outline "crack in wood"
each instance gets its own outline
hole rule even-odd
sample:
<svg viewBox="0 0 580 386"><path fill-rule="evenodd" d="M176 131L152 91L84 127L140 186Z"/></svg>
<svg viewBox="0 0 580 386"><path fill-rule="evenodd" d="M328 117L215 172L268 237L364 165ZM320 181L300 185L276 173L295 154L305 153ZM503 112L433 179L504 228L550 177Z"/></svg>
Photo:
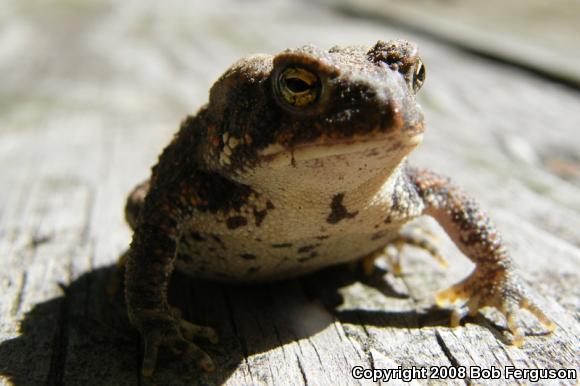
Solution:
<svg viewBox="0 0 580 386"><path fill-rule="evenodd" d="M442 351L453 367L457 368L461 367L460 363L459 362L454 356L444 341L439 331L435 330L435 335L437 344L438 344ZM466 385L470 385L470 379L467 377L463 379L463 380Z"/></svg>
<svg viewBox="0 0 580 386"><path fill-rule="evenodd" d="M11 310L11 314L13 317L17 315L20 311L21 309L25 291L27 282L27 278L28 276L27 271L24 271L20 276L20 283L16 297L12 305Z"/></svg>
<svg viewBox="0 0 580 386"><path fill-rule="evenodd" d="M314 343L310 337L309 336L308 341L309 343L312 347L316 355L321 366L321 369L325 369L323 368L325 367L320 355Z"/></svg>
<svg viewBox="0 0 580 386"><path fill-rule="evenodd" d="M296 354L297 363L302 377L303 383L306 386L308 386L309 382L308 384L307 376L300 359L300 356Z"/></svg>

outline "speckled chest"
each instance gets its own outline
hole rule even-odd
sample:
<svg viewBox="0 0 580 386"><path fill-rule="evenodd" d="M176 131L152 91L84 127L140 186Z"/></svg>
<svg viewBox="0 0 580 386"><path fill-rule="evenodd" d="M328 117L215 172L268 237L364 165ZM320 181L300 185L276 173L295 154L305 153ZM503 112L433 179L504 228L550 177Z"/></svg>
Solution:
<svg viewBox="0 0 580 386"><path fill-rule="evenodd" d="M404 175L400 174L387 179L374 193L339 191L322 194L294 194L290 192L284 196L273 197L254 191L248 192L241 205L234 209L211 211L195 209L191 220L182 227L182 236L179 243L176 268L197 278L231 282L250 282L276 280L302 275L324 267L358 259L383 247L397 234L402 225L422 212L422 204L416 192Z"/></svg>

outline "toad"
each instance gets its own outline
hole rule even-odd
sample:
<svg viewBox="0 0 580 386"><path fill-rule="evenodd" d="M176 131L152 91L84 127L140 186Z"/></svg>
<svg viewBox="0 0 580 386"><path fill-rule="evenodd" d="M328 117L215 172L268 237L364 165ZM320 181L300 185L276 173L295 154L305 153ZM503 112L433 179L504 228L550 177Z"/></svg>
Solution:
<svg viewBox="0 0 580 386"><path fill-rule="evenodd" d="M215 367L210 357L191 339L201 337L217 343L217 334L212 328L193 324L181 318L179 311L167 304L168 283L174 267L195 278L238 283L253 283L295 277L345 262L373 260L389 243L401 241L426 246L412 237L401 235L401 226L423 214L434 218L476 268L462 281L435 295L439 306L454 305L450 323L455 326L467 314L475 315L482 307L496 307L505 317L515 345L522 345L524 334L519 322L520 310L527 309L551 330L555 326L529 298L523 280L516 274L514 263L494 224L473 198L436 171L408 166L407 155L420 144L424 133L424 117L415 97L425 79L425 69L415 45L404 41L379 41L372 47L355 46L337 47L324 50L309 45L272 55L251 55L233 64L210 89L209 102L194 115L185 118L173 140L162 153L149 178L132 192L127 202L126 217L134 232L125 267L125 289L129 318L144 339L143 375L152 375L160 345L190 355L203 370L210 371Z"/></svg>

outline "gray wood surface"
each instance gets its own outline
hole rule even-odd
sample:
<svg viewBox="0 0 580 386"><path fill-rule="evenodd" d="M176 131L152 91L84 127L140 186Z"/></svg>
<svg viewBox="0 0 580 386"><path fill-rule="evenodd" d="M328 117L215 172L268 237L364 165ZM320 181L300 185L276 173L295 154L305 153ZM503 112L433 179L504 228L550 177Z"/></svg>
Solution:
<svg viewBox="0 0 580 386"><path fill-rule="evenodd" d="M318 0L347 14L387 21L392 24L411 29L415 31L480 54L497 60L515 64L539 74L580 88L580 2L573 0L555 0L551 1L537 0L488 0L484 1L470 0L455 1L451 0Z"/></svg>
<svg viewBox="0 0 580 386"><path fill-rule="evenodd" d="M139 383L139 340L125 318L115 261L128 245L131 235L122 217L126 192L148 175L148 170L184 115L192 112L206 100L208 87L230 63L249 52L272 52L310 42L326 48L338 44L373 44L377 39L406 38L419 43L429 75L420 97L429 124L425 142L411 159L450 175L482 202L499 226L534 296L559 326L550 336L526 313L524 321L529 335L522 349L506 346L504 320L493 311L468 319L459 329L448 328L448 311L434 309L433 294L465 276L472 268L435 223L427 219L421 223L439 236L441 249L452 265L443 271L421 250L406 248L403 260L405 276L395 278L381 261L375 274L370 277L338 267L298 280L255 287L232 287L192 282L177 274L172 284L172 303L180 306L189 320L215 326L221 337L220 345L203 344L219 368L214 374L200 374L195 367L164 354L154 380L157 384L373 384L351 378L351 367L377 368L459 366L579 369L580 187L580 94L577 90L468 53L442 41L379 21L348 17L326 7L297 2L221 1L193 4L178 1L50 2L5 0L0 13L0 287L0 385L130 385ZM414 384L513 384L515 380L415 380ZM577 384L572 380L551 383Z"/></svg>

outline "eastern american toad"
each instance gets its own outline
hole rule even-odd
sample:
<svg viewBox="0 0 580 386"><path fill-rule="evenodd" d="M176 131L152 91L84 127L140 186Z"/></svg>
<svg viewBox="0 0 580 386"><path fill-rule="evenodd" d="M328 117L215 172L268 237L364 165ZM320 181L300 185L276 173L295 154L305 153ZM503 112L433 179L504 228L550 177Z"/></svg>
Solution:
<svg viewBox="0 0 580 386"><path fill-rule="evenodd" d="M514 273L514 265L493 224L475 201L444 177L432 171L408 166L405 158L421 142L424 130L423 116L414 96L425 80L425 68L414 45L404 41L377 42L373 47L334 47L326 51L310 46L284 51L276 55L253 55L240 60L228 69L211 88L209 102L193 116L188 116L152 171L151 178L134 190L127 203L126 218L135 232L126 263L126 297L129 317L145 340L143 374L152 374L160 344L191 354L205 371L214 369L211 358L190 340L198 335L217 342L217 336L213 329L188 323L167 302L167 286L174 266L194 277L229 282L258 282L302 275L324 267L375 256L389 243L400 239L399 230L408 221L424 214L434 217L476 267L466 279L437 295L438 305L457 303L451 319L455 326L466 313L475 314L481 307L493 306L505 315L516 346L523 343L523 333L517 318L521 308L529 309L550 330L555 326L527 296L522 280Z"/></svg>

